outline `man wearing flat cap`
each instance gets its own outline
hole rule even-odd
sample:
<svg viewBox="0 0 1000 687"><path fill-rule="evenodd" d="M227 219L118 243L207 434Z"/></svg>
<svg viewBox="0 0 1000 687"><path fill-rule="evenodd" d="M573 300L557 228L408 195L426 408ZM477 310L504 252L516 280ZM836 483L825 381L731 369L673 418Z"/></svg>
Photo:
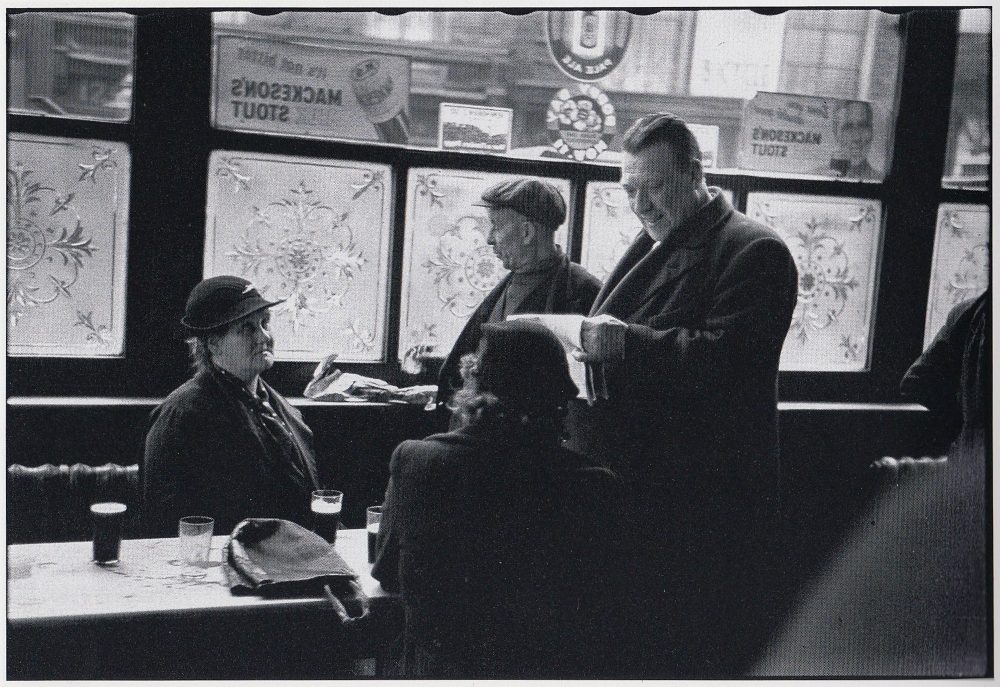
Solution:
<svg viewBox="0 0 1000 687"><path fill-rule="evenodd" d="M600 288L600 281L568 258L554 242L554 232L566 219L566 205L559 191L552 185L537 178L520 178L499 183L484 192L479 206L486 206L491 226L487 240L509 274L489 293L468 320L440 371L438 403L447 403L456 389L461 388L460 361L462 356L477 349L484 324L504 321L509 315L525 313L566 313L587 314Z"/></svg>
<svg viewBox="0 0 1000 687"><path fill-rule="evenodd" d="M249 281L235 276L217 276L202 281L191 291L181 323L191 336L187 339L195 375L173 392L151 415L152 425L146 438L142 478L145 530L149 536L175 536L180 516L205 515L215 518L215 533L228 533L245 517L271 517L288 519L310 527L309 493L319 487L311 433L298 412L259 376L273 365L274 359L269 309L282 301L266 301Z"/></svg>

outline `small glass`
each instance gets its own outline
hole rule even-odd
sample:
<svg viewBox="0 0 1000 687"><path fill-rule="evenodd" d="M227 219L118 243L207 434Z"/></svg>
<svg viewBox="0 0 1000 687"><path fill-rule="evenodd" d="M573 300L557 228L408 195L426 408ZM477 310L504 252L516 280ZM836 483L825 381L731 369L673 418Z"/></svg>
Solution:
<svg viewBox="0 0 1000 687"><path fill-rule="evenodd" d="M214 531L214 519L206 516L187 516L180 519L178 528L179 548L179 556L182 567L181 575L190 578L200 578L206 575L211 542Z"/></svg>
<svg viewBox="0 0 1000 687"><path fill-rule="evenodd" d="M311 503L311 509L313 516L313 531L321 536L331 545L335 544L343 503L343 492L335 490L317 490L312 492Z"/></svg>
<svg viewBox="0 0 1000 687"><path fill-rule="evenodd" d="M383 508L380 504L375 506L371 506L366 509L367 518L368 560L370 564L374 564L377 553L377 541L382 513Z"/></svg>
<svg viewBox="0 0 1000 687"><path fill-rule="evenodd" d="M94 527L93 548L93 559L98 565L109 566L117 564L119 560L120 545L123 522L127 508L125 504L116 502L94 503L90 507Z"/></svg>

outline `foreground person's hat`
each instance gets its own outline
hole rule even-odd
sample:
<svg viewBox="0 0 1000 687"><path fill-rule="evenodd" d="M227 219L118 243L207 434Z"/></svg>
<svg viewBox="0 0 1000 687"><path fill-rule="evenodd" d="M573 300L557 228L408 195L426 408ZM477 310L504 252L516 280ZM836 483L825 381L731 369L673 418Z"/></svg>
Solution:
<svg viewBox="0 0 1000 687"><path fill-rule="evenodd" d="M184 315L181 320L181 324L193 333L205 333L218 329L250 314L280 304L282 300L266 301L250 281L239 277L226 275L205 279L193 288L187 302Z"/></svg>
<svg viewBox="0 0 1000 687"><path fill-rule="evenodd" d="M482 201L472 205L497 208L504 207L512 209L543 226L556 230L565 220L567 211L565 202L560 193L552 184L535 178L522 178L496 184L482 193Z"/></svg>
<svg viewBox="0 0 1000 687"><path fill-rule="evenodd" d="M520 406L559 404L577 396L579 390L570 376L565 350L556 336L540 323L524 320L513 320L483 325L483 337L476 365L480 391L492 393L504 400Z"/></svg>

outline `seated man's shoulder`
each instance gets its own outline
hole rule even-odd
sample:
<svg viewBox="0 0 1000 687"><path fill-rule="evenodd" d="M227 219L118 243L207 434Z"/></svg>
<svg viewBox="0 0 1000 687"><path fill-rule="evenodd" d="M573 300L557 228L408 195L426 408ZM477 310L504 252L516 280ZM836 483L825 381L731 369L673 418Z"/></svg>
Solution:
<svg viewBox="0 0 1000 687"><path fill-rule="evenodd" d="M610 488L618 490L622 484L620 477L613 471L596 463L587 457L569 449L560 448L559 463L562 467L564 473L569 480L575 483L585 483L593 486Z"/></svg>
<svg viewBox="0 0 1000 687"><path fill-rule="evenodd" d="M596 291L599 290L602 284L601 280L592 274L581 265L577 263L571 262L569 268L571 283L578 289L587 289Z"/></svg>

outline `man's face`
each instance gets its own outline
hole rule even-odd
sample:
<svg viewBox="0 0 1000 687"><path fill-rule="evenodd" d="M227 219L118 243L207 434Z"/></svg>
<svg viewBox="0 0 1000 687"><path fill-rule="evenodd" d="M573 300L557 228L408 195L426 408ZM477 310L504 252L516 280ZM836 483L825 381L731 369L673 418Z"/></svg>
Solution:
<svg viewBox="0 0 1000 687"><path fill-rule="evenodd" d="M659 143L633 154L624 152L621 183L627 194L632 211L639 219L648 235L656 242L663 239L696 209L698 198L692 170L688 167L680 169L668 143Z"/></svg>
<svg viewBox="0 0 1000 687"><path fill-rule="evenodd" d="M534 259L533 240L533 229L527 219L519 213L509 208L491 208L487 210L491 226L487 239L487 243L492 246L495 253L507 270L514 271L530 266Z"/></svg>
<svg viewBox="0 0 1000 687"><path fill-rule="evenodd" d="M845 155L854 163L858 163L866 158L873 138L872 123L869 109L864 103L848 103L839 113L839 117L837 121L836 138Z"/></svg>
<svg viewBox="0 0 1000 687"><path fill-rule="evenodd" d="M235 322L222 334L208 341L213 362L221 368L245 382L249 382L263 372L271 368L274 363L274 342L270 327L270 311L265 309L249 315Z"/></svg>

